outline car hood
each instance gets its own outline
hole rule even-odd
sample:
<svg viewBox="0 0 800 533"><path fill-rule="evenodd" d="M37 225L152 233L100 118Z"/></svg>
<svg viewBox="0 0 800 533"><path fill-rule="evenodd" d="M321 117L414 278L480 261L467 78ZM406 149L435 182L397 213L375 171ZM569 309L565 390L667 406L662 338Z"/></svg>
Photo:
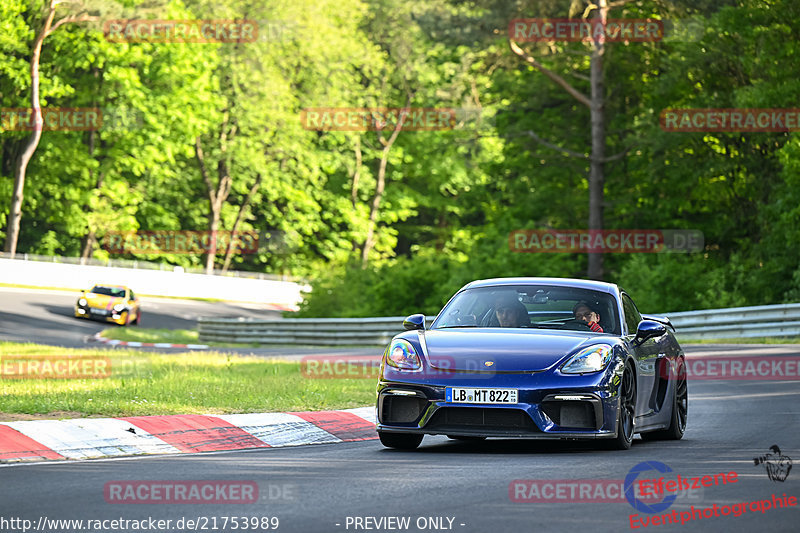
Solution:
<svg viewBox="0 0 800 533"><path fill-rule="evenodd" d="M114 297L105 295L97 294L93 294L90 298L88 294L84 297L88 300L87 301L89 307L106 309L111 309L115 305L119 303L125 303L125 299L121 297Z"/></svg>
<svg viewBox="0 0 800 533"><path fill-rule="evenodd" d="M447 370L502 372L526 372L541 371L549 368L583 345L593 344L596 337L590 334L579 332L513 329L503 330L482 328L478 329L428 330L424 333L428 359L433 368ZM486 361L491 361L493 365L487 366Z"/></svg>

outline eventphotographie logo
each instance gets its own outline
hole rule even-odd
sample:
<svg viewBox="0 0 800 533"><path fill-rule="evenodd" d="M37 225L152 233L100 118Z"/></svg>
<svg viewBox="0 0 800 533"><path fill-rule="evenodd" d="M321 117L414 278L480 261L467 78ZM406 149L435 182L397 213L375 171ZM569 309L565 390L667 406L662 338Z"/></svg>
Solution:
<svg viewBox="0 0 800 533"><path fill-rule="evenodd" d="M768 477L772 481L784 482L790 473L792 466L792 462L791 458L781 453L780 448L776 445L770 446L770 453L754 458L754 463L756 466L763 465L767 472Z"/></svg>

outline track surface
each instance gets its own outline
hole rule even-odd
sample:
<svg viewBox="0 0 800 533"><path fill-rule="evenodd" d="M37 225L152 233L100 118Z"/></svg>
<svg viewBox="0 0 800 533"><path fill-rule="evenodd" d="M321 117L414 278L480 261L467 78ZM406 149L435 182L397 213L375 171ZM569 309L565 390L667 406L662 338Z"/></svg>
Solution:
<svg viewBox="0 0 800 533"><path fill-rule="evenodd" d="M800 459L800 388L796 382L738 381L692 381L689 385L690 396L689 427L682 442L644 442L637 439L630 450L619 452L599 451L582 444L500 440L463 444L440 437L426 437L421 448L413 452L386 450L376 441L175 457L151 457L82 462L8 466L0 468L0 517L22 517L36 521L42 516L52 519L140 519L148 517L167 519L217 517L219 527L224 516L277 516L280 520L279 531L304 532L364 531L347 525L347 517L409 516L412 524L406 531L420 531L414 522L420 517L455 517L451 530L464 532L613 531L630 530L629 515L637 512L627 503L516 503L509 500L509 483L516 479L624 479L629 470L642 461L662 461L684 477L737 471L738 483L706 488L688 500L677 500L669 511L766 499L773 494L800 496L800 473L795 469L784 482L769 481L763 466L755 466L753 458L764 454L776 443L787 456ZM126 505L105 503L103 492L105 482L120 480L253 480L259 485L261 501L249 505L214 504ZM798 507L692 521L682 525L650 526L647 531L797 531Z"/></svg>
<svg viewBox="0 0 800 533"><path fill-rule="evenodd" d="M80 294L63 291L7 288L0 287L0 341L27 342L75 348L91 347L102 348L108 346L86 341L93 335L108 328L119 327L114 324L73 318L73 308ZM248 317L270 319L281 318L281 312L264 305L222 302L211 302L145 297L141 297L142 313L141 328L196 329L198 316L230 317ZM315 353L338 354L379 354L381 350L374 348L346 348L266 347L262 348L212 348L216 351L267 356L299 355ZM139 347L135 350L148 351L176 352L172 349Z"/></svg>

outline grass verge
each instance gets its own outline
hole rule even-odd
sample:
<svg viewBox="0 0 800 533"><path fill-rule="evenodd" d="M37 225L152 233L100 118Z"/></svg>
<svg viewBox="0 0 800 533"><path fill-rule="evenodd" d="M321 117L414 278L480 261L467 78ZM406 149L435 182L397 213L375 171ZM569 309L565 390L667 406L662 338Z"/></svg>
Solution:
<svg viewBox="0 0 800 533"><path fill-rule="evenodd" d="M211 351L169 354L101 349L72 349L32 344L0 343L0 413L46 414L56 412L67 412L74 416L120 416L202 413L211 414L342 409L374 404L376 379L313 379L302 375L299 361L290 361L223 354ZM34 358L46 356L64 358L100 357L109 359L111 371L109 377L74 379L10 379L9 368L19 356Z"/></svg>
<svg viewBox="0 0 800 533"><path fill-rule="evenodd" d="M131 342L186 344L200 344L198 331L194 330L176 329L165 329L130 327L113 327L103 330L100 334L103 338ZM248 348L261 347L256 343L237 343L203 342L202 344L214 347L227 348Z"/></svg>

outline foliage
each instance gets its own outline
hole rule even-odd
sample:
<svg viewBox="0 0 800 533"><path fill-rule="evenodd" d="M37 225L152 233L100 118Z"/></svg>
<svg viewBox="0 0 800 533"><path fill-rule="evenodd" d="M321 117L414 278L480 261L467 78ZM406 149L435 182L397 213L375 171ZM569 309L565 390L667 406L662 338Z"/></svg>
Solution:
<svg viewBox="0 0 800 533"><path fill-rule="evenodd" d="M510 51L505 31L512 17L581 17L587 2L554 0L506 3L489 0L299 0L289 3L225 0L90 2L69 3L100 17L100 22L63 25L45 41L41 65L43 105L54 107L99 107L110 120L97 132L46 131L28 169L19 251L77 256L111 230L206 230L211 218L209 196L194 150L199 138L214 185L227 168L232 187L219 212L220 229L231 230L238 217L241 230L280 232L282 246L234 258L230 268L304 276L315 286L301 313L306 316L346 316L432 314L463 284L477 278L536 275L584 277L585 254L514 254L508 248L508 232L524 228L586 228L588 216L588 163L534 140L528 130L571 152L589 154L589 112ZM793 0L704 2L641 0L613 8L614 18L662 18L677 29L659 43L609 43L605 63L608 154L626 153L605 166L607 228L699 229L707 247L698 254L617 254L606 257L606 279L622 284L648 312L800 301L800 192L800 137L798 133L680 133L663 131L657 120L662 109L721 107L791 108L798 89L800 6ZM386 186L376 214L374 243L365 269L360 262L384 148L376 131L315 131L302 127L301 110L312 107L416 107L450 107L469 117L450 131L402 131L387 156ZM103 36L103 20L110 19L258 19L260 35L256 42L208 43L111 42ZM0 8L0 92L3 108L27 106L29 51L44 0L7 0ZM585 92L588 61L584 43L524 43L531 54ZM12 166L25 132L0 130L0 238L4 238L13 174ZM126 255L184 266L203 264L202 255ZM90 254L102 258L110 253L95 243Z"/></svg>

